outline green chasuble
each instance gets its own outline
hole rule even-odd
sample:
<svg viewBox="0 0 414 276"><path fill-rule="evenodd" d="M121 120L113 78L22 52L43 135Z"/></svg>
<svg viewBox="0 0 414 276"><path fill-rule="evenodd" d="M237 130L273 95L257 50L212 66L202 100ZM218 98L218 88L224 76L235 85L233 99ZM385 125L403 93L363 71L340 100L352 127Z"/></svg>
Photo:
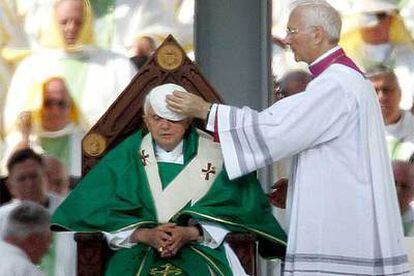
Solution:
<svg viewBox="0 0 414 276"><path fill-rule="evenodd" d="M151 228L163 221L163 213L158 206L166 206L153 198L154 186L147 177L152 155L147 153L142 149L148 136L143 131L139 131L126 139L103 158L81 181L77 187L58 208L52 217L52 230L68 230L81 232L102 231L114 233L118 231L139 227ZM257 236L259 243L259 253L266 258L283 257L286 249L286 235L273 216L266 196L263 192L254 174L249 175L230 181L225 170L220 168L211 180L211 185L200 198L185 201L173 216L164 216L168 221L186 226L190 218L217 223L233 232L250 232ZM175 257L168 259L161 259L156 249L139 243L135 247L115 251L110 257L106 267L106 275L210 275L209 269L220 275L232 275L223 246L213 249L197 243L191 243L183 247ZM162 183L162 193L175 185L182 174L188 170L196 160L201 160L198 145L205 141L205 134L200 134L192 128L184 140L184 165L170 164L159 162L157 176ZM201 182L210 177L202 170L195 172ZM193 182L187 181L185 189L198 186ZM206 169L210 167L211 163L205 163ZM204 187L204 181L197 187ZM171 274L164 274L167 270ZM208 140L212 144L218 145Z"/></svg>

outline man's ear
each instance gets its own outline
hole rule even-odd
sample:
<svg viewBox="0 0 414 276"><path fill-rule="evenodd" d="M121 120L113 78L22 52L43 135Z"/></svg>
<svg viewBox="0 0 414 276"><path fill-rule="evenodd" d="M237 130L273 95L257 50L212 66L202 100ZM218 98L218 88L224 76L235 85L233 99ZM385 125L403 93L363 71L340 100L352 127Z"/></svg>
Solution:
<svg viewBox="0 0 414 276"><path fill-rule="evenodd" d="M142 117L144 124L145 128L149 129L148 128L148 122L147 124L148 117L144 114L143 113Z"/></svg>
<svg viewBox="0 0 414 276"><path fill-rule="evenodd" d="M314 26L311 28L314 28L313 36L314 36L315 45L319 45L323 43L326 38L326 33L322 27L318 26Z"/></svg>

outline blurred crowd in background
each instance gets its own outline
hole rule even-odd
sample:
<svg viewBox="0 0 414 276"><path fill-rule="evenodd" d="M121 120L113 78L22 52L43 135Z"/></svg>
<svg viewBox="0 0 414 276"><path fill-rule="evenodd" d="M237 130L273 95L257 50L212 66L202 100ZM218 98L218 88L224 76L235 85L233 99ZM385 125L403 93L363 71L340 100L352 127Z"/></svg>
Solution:
<svg viewBox="0 0 414 276"><path fill-rule="evenodd" d="M30 147L41 153L47 153L57 157L68 167L71 174L80 176L80 150L78 146L83 135L101 116L123 90L140 68L168 34L172 34L192 57L194 0L167 0L90 0L71 1L41 0L1 0L0 5L0 130L2 175L6 175L5 166L8 157L15 149Z"/></svg>
<svg viewBox="0 0 414 276"><path fill-rule="evenodd" d="M8 229L2 217L8 216L16 201L30 201L39 203L52 212L75 185L81 173L81 139L113 102L168 34L172 34L193 59L193 32L194 0L0 0L0 172L13 200L0 207L0 237L4 237L2 233ZM413 111L414 93L414 0L329 0L331 4L340 11L343 17L343 29L340 44L371 81L376 89L384 120L389 151L392 160L405 235L414 236L414 210L412 204L414 197L414 119ZM272 43L272 69L274 80L273 103L303 91L312 78L304 64L296 63L284 40L286 33L285 28L291 0L273 0ZM66 258L67 266L63 265L58 268L53 265L60 257L53 253L63 243L66 250L58 249L65 254L74 254L74 245L67 237L55 238L48 256L42 262L44 271L54 271L52 275L73 275L74 258ZM274 165L277 178L288 176L289 162L285 160ZM46 219L37 206L25 206L33 212L33 221ZM2 203L7 200L0 194Z"/></svg>

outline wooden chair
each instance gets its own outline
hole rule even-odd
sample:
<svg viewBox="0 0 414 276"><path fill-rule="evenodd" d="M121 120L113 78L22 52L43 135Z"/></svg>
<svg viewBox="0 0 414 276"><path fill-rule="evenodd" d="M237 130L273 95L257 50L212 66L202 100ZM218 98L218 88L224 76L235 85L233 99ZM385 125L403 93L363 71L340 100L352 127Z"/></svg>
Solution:
<svg viewBox="0 0 414 276"><path fill-rule="evenodd" d="M143 127L142 115L145 96L153 87L166 83L175 83L181 85L190 92L201 96L208 101L221 103L222 99L211 86L172 36L170 35L141 69L128 86L100 119L85 136L82 142L82 176L86 174L105 154L138 129ZM75 238L78 245L78 275L97 276L103 274L108 248L101 233L76 233ZM232 233L226 239L240 259L246 271L251 275L256 275L256 240L253 234L236 234ZM196 126L203 128L204 122L197 121Z"/></svg>

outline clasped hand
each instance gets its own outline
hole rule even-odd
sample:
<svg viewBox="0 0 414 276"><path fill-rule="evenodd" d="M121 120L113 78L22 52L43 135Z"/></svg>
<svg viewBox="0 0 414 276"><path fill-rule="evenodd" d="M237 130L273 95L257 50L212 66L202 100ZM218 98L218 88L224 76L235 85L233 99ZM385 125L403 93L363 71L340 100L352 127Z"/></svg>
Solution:
<svg viewBox="0 0 414 276"><path fill-rule="evenodd" d="M167 258L174 257L177 253L184 245L190 241L197 240L199 237L199 233L197 227L192 227L178 226L173 223L166 223L151 229L147 228L140 228L134 231L133 235L133 239L137 242L143 243L148 245L152 247L157 250L162 258Z"/></svg>

